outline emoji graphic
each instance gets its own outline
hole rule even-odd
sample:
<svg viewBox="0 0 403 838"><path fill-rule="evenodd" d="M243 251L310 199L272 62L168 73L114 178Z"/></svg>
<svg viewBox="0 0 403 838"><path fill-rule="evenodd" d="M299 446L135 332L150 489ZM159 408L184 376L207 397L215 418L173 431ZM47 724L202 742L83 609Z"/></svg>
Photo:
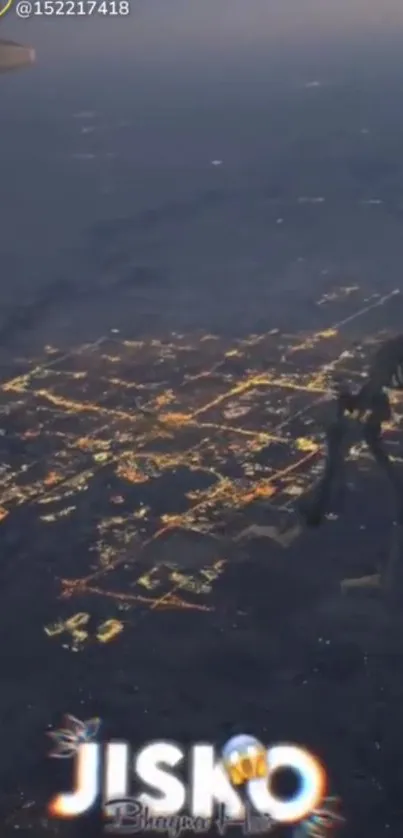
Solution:
<svg viewBox="0 0 403 838"><path fill-rule="evenodd" d="M243 785L251 780L268 778L267 749L255 737L248 735L242 734L231 738L225 745L222 751L223 766L233 786Z"/></svg>

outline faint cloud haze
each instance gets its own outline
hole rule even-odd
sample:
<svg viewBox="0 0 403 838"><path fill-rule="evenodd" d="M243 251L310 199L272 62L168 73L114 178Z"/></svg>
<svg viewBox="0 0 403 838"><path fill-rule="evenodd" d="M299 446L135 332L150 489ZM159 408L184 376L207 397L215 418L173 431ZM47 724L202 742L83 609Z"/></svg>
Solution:
<svg viewBox="0 0 403 838"><path fill-rule="evenodd" d="M179 59L183 56L217 53L224 59L226 54L244 50L263 48L276 53L314 43L320 48L325 42L362 41L399 35L403 32L403 5L401 0L333 0L131 0L131 13L128 18L90 19L69 19L43 18L24 22L23 27L17 21L9 21L10 34L21 34L22 27L26 38L34 37L44 56L72 57L72 50L77 59L104 55L106 61L132 58L133 61L158 62L169 57Z"/></svg>
<svg viewBox="0 0 403 838"><path fill-rule="evenodd" d="M0 234L4 273L3 296L12 303L16 294L32 301L29 323L56 309L54 284L59 295L90 294L94 287L128 289L151 287L156 310L164 313L173 284L185 315L213 317L208 288L216 290L218 276L224 301L229 286L238 281L240 312L245 291L260 313L262 293L278 284L284 302L284 289L303 289L305 279L336 269L355 281L356 273L392 277L401 263L402 123L401 119L403 0L131 0L131 14L121 18L39 18L21 23L11 17L5 21L4 36L35 47L38 61L31 72L2 77L2 158L0 168L3 201L7 209ZM218 318L233 318L235 309L222 304ZM91 311L94 333L100 325ZM7 320L20 328L19 316ZM90 326L83 313L83 334Z"/></svg>

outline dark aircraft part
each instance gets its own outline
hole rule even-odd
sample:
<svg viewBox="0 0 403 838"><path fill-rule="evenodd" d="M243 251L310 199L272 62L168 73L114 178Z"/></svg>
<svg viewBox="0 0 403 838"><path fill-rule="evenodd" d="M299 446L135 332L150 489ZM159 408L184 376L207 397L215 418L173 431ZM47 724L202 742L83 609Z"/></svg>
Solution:
<svg viewBox="0 0 403 838"><path fill-rule="evenodd" d="M35 62L35 50L28 46L24 46L12 41L4 40L0 40L0 73L2 73L17 69L31 65Z"/></svg>
<svg viewBox="0 0 403 838"><path fill-rule="evenodd" d="M348 427L346 420L349 414L354 416L363 422L363 437L375 459L388 478L392 486L397 502L397 509L400 519L403 509L403 481L399 476L394 465L381 445L381 425L391 417L391 408L389 399L384 389L403 389L403 334L396 338L386 341L377 351L371 363L367 379L356 395L343 388L337 395L335 415L333 423L327 430L326 438L327 446L327 459L323 475L309 498L302 499L300 510L308 525L317 527L322 521L326 513L335 476L342 464L344 449L343 445Z"/></svg>
<svg viewBox="0 0 403 838"><path fill-rule="evenodd" d="M326 461L323 474L308 496L303 497L298 505L299 511L307 526L316 527L322 523L328 510L332 492L338 475L343 472L344 457L347 451L346 440L348 436L349 416L358 420L361 424L363 438L378 466L387 478L395 500L395 514L398 527L403 528L403 476L382 445L382 424L389 420L392 412L390 402L385 389L403 390L403 334L381 345L373 357L365 383L355 394L344 388L340 390L337 395L333 420L326 432Z"/></svg>

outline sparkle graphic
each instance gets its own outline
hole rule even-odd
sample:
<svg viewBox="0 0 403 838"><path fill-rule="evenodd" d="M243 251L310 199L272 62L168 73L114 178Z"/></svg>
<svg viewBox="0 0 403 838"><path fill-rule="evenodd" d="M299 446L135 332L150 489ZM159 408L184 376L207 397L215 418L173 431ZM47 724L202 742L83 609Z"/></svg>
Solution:
<svg viewBox="0 0 403 838"><path fill-rule="evenodd" d="M309 818L304 821L297 832L296 838L324 838L335 829L341 826L345 821L340 812L340 799L337 797L329 797L324 799L321 806L313 811Z"/></svg>
<svg viewBox="0 0 403 838"><path fill-rule="evenodd" d="M100 728L101 722L100 718L95 718L82 722L73 716L67 714L64 718L64 728L49 732L48 734L55 744L55 748L50 754L50 758L72 758L76 753L80 745L85 744L92 741L96 738Z"/></svg>

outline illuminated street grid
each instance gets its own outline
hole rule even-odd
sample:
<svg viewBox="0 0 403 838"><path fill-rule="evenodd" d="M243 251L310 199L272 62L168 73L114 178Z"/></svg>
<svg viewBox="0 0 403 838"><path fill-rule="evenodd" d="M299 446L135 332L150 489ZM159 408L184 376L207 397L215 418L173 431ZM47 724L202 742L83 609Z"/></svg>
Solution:
<svg viewBox="0 0 403 838"><path fill-rule="evenodd" d="M350 287L318 302L326 328L318 333L287 335L274 331L237 340L204 334L185 335L173 334L166 340L128 341L113 333L92 345L81 347L63 358L56 348L46 347L46 360L2 385L0 406L6 423L0 479L0 513L3 524L21 510L29 509L40 525L39 545L51 543L60 580L60 596L71 604L70 619L45 627L48 635L79 649L88 639L89 612L74 609L76 596L89 608L93 597L109 598L111 616L98 630L98 640L106 642L135 622L134 615L159 606L210 610L209 595L217 577L226 571L226 543L211 539L199 562L163 554L164 534L171 528L215 534L226 520L236 519L238 532L249 525L248 513L256 500L285 508L308 486L320 467L320 408L328 393L333 372L357 383L363 374L368 347L386 336L390 309L396 305L396 294L367 297L358 289ZM89 518L89 542L67 556L69 537ZM361 343L355 345L345 334L356 321ZM361 459L366 453L353 449L352 456ZM396 423L391 429L391 440L396 442Z"/></svg>

